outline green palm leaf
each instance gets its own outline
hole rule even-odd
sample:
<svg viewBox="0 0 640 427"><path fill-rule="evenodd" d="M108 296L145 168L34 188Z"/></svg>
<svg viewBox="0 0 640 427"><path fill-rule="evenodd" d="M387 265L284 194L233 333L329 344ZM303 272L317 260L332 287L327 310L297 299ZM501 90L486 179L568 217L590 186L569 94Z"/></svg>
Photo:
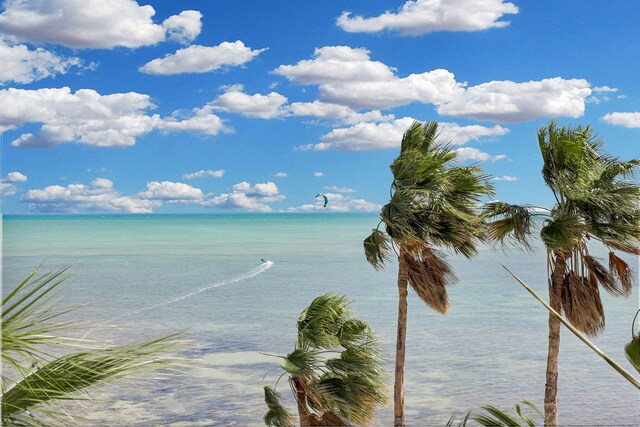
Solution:
<svg viewBox="0 0 640 427"><path fill-rule="evenodd" d="M265 397L265 401L268 407L268 410L263 419L266 425L270 427L294 427L294 418L286 409L280 400L281 398L280 394L271 388L272 387L264 386Z"/></svg>

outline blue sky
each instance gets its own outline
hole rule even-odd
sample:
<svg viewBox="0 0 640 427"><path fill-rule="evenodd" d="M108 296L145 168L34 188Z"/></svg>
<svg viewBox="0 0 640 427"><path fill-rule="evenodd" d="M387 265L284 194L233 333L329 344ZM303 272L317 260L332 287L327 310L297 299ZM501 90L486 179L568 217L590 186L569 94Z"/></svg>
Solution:
<svg viewBox="0 0 640 427"><path fill-rule="evenodd" d="M0 119L2 155L2 213L75 212L118 213L376 211L387 201L391 177L388 167L397 154L402 133L413 120L440 122L441 140L453 144L462 162L477 162L495 178L498 200L549 206L552 197L542 182L535 131L553 118L562 124L591 124L611 153L626 159L637 157L640 132L640 30L637 24L640 2L459 0L375 1L252 1L4 0L0 14ZM328 194L330 204L324 209L317 192Z"/></svg>

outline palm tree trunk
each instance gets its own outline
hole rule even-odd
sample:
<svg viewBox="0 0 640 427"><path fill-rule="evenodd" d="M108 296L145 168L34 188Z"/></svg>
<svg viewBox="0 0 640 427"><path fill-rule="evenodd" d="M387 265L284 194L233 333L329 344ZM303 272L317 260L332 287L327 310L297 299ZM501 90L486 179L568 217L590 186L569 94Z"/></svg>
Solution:
<svg viewBox="0 0 640 427"><path fill-rule="evenodd" d="M550 313L549 317L548 354L546 376L544 407L545 416L544 421L544 426L558 426L557 393L558 395L558 360L560 341L560 332L561 322L555 316ZM552 308L560 314L562 309L561 297L563 282L567 259L565 254L561 252L554 252L553 271L549 283L549 303Z"/></svg>
<svg viewBox="0 0 640 427"><path fill-rule="evenodd" d="M408 268L403 256L404 252L401 248L399 259L398 283L399 297L396 350L395 369L394 400L394 415L395 419L394 424L397 427L405 427L403 408L404 404L404 376L405 348L407 321L407 298L408 276Z"/></svg>
<svg viewBox="0 0 640 427"><path fill-rule="evenodd" d="M310 412L306 406L306 391L301 381L297 378L293 378L293 382L295 387L297 404L299 417L300 427L308 427L311 425L310 420Z"/></svg>

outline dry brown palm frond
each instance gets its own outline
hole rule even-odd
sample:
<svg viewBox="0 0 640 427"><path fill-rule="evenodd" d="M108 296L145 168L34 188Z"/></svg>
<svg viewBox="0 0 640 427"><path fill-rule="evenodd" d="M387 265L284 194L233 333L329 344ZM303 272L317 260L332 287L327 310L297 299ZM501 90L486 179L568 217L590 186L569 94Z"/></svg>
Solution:
<svg viewBox="0 0 640 427"><path fill-rule="evenodd" d="M589 277L593 276L602 287L609 293L614 296L626 296L624 286L619 286L613 274L603 265L599 261L593 257L586 254L583 258Z"/></svg>
<svg viewBox="0 0 640 427"><path fill-rule="evenodd" d="M575 327L589 336L594 337L604 330L605 324L605 317L598 287L598 280L593 274L589 277L578 276L572 271L565 274L562 292L562 307L566 317Z"/></svg>
<svg viewBox="0 0 640 427"><path fill-rule="evenodd" d="M624 297L629 297L631 294L633 286L633 272L629 265L625 261L620 258L616 256L614 252L609 252L609 269L612 276L620 283Z"/></svg>
<svg viewBox="0 0 640 427"><path fill-rule="evenodd" d="M404 252L403 256L408 267L409 283L417 294L428 306L442 314L446 314L450 305L446 289L447 286L455 283L457 279L451 268L444 260L441 255L425 246L423 246L412 252Z"/></svg>

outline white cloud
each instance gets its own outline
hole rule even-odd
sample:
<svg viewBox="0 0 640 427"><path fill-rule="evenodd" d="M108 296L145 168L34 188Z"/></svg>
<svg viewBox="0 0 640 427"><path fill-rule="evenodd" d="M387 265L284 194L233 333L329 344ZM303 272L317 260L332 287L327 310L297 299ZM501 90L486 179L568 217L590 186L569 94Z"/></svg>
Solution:
<svg viewBox="0 0 640 427"><path fill-rule="evenodd" d="M16 183L26 182L28 178L23 174L16 171L8 173L6 177L0 179L0 194L4 196L9 196L17 194L18 189Z"/></svg>
<svg viewBox="0 0 640 427"><path fill-rule="evenodd" d="M303 60L294 65L282 65L274 70L274 74L285 76L291 81L302 84L318 84L334 82L357 81L382 81L394 78L392 69L378 61L370 61L369 56L369 50L362 48L353 48L346 46L328 46L320 48L316 48L314 54L315 58L311 60Z"/></svg>
<svg viewBox="0 0 640 427"><path fill-rule="evenodd" d="M602 86L600 87L594 87L593 90L595 92L599 92L609 93L616 92L619 90L616 88L611 88L607 86Z"/></svg>
<svg viewBox="0 0 640 427"><path fill-rule="evenodd" d="M348 151L372 151L376 150L398 148L404 133L416 119L409 117L405 117L386 123L380 123L362 122L346 128L337 128L320 138L321 143L299 147L303 149L311 149L317 151L332 150L332 149ZM472 140L476 140L483 137L498 136L508 133L508 129L499 126L487 127L477 125L461 126L455 123L441 122L439 126L439 136L438 140L442 143L449 143L455 145L462 145Z"/></svg>
<svg viewBox="0 0 640 427"><path fill-rule="evenodd" d="M147 200L159 200L173 202L190 202L202 200L204 197L203 191L184 183L165 181L161 182L153 181L147 183L147 187L145 191L139 192L137 195L138 198Z"/></svg>
<svg viewBox="0 0 640 427"><path fill-rule="evenodd" d="M151 61L139 68L139 71L149 74L166 75L189 73L204 73L214 71L226 66L240 66L250 61L266 49L258 49L254 50L245 46L243 42L238 40L234 42L223 42L217 46L210 46L192 45L186 48L180 49L173 54L169 54L162 58L158 58Z"/></svg>
<svg viewBox="0 0 640 427"><path fill-rule="evenodd" d="M164 21L162 25L165 30L167 38L173 40L186 44L193 40L200 34L202 27L201 19L202 15L199 11L191 10L186 10L177 15L171 16Z"/></svg>
<svg viewBox="0 0 640 427"><path fill-rule="evenodd" d="M640 112L615 112L613 113L609 113L602 117L603 121L610 124L623 126L629 128L640 128Z"/></svg>
<svg viewBox="0 0 640 427"><path fill-rule="evenodd" d="M516 181L519 179L516 177L505 175L501 176L503 177L496 177L492 178L492 180L497 181L505 181L509 182Z"/></svg>
<svg viewBox="0 0 640 427"><path fill-rule="evenodd" d="M152 17L156 14L154 8L149 5L140 6L135 0L46 0L6 0L3 5L5 10L0 14L0 31L27 41L58 44L73 48L102 48L109 49L118 46L133 48L155 44L164 40L167 36L183 40L196 36L199 31L199 11L186 11L165 21L165 26L153 23Z"/></svg>
<svg viewBox="0 0 640 427"><path fill-rule="evenodd" d="M175 131L191 132L214 136L220 133L234 133L233 128L227 127L224 120L212 113L212 106L205 106L201 108L194 108L190 117L186 117L180 112L176 112L170 117L165 118L158 123L157 127L162 130L170 132Z"/></svg>
<svg viewBox="0 0 640 427"><path fill-rule="evenodd" d="M219 178L223 177L225 172L224 170L201 170L193 173L185 174L184 174L182 178L186 180L192 180L192 179L208 177Z"/></svg>
<svg viewBox="0 0 640 427"><path fill-rule="evenodd" d="M345 123L354 124L361 121L388 121L392 120L396 117L392 115L383 115L379 110L375 110L364 113L358 113L348 106L317 101L311 102L295 102L287 106L287 111L294 116L306 116L326 120L341 120Z"/></svg>
<svg viewBox="0 0 640 427"><path fill-rule="evenodd" d="M72 213L80 210L137 213L151 213L153 209L162 205L162 201L154 200L143 200L133 197L123 196L114 189L112 181L102 178L98 178L89 185L79 184L71 184L65 187L57 185L48 186L43 189L36 189L30 190L19 200L29 204L29 210L37 212L49 212Z"/></svg>
<svg viewBox="0 0 640 427"><path fill-rule="evenodd" d="M540 118L569 117L579 117L584 114L585 106L585 99L592 93L587 81L583 79L574 79L566 80L559 77L538 81L532 81L520 83L509 81L494 81L470 87L438 105L437 110L439 114L454 116L467 117L501 123L510 123L534 120Z"/></svg>
<svg viewBox="0 0 640 427"><path fill-rule="evenodd" d="M288 174L284 172L279 172L275 174L275 177L284 178L288 176Z"/></svg>
<svg viewBox="0 0 640 427"><path fill-rule="evenodd" d="M444 115L465 117L501 123L510 123L534 120L539 118L578 117L584 115L586 98L593 92L585 79L565 79L558 77L529 82L493 81L469 87L466 82L458 82L454 74L447 70L441 69L401 77L394 74L394 69L384 64L369 59L369 51L342 46L330 46L316 49L316 57L311 60L301 61L295 65L282 65L274 71L300 84L318 84L319 102L292 104L289 111L299 116L306 114L331 117L348 114L348 110L340 110L336 107L327 107L336 104L356 111L363 108L378 110L396 107L416 102L435 105L438 113Z"/></svg>
<svg viewBox="0 0 640 427"><path fill-rule="evenodd" d="M266 95L257 94L251 95L244 93L242 85L235 85L228 88L226 92L220 96L210 104L215 110L236 113L249 117L255 117L265 119L269 119L283 115L283 106L287 101L286 97L276 92L271 92Z"/></svg>
<svg viewBox="0 0 640 427"><path fill-rule="evenodd" d="M82 67L82 61L77 57L70 57L66 58L41 48L30 50L26 45L9 43L0 35L0 62L2 66L0 69L0 85L9 82L22 83L24 84L50 77L53 77L58 74L64 74L74 67Z"/></svg>
<svg viewBox="0 0 640 427"><path fill-rule="evenodd" d="M168 131L190 131L213 135L222 132L229 132L220 118L211 113L211 108L194 109L193 116L181 120L174 116L163 119L157 114L151 115L147 114L147 110L155 108L148 95L133 92L102 95L92 89L80 89L74 93L67 87L55 89L26 90L11 88L0 90L0 114L3 118L4 126L3 130L18 128L29 123L42 123L41 128L37 134L28 133L22 134L10 144L15 147L50 146L65 143L78 143L103 147L121 147L134 145L137 138L157 129Z"/></svg>
<svg viewBox="0 0 640 427"><path fill-rule="evenodd" d="M331 193L324 193L328 200L327 206L324 208L324 199L318 197L313 204L305 204L295 207L288 208L287 211L292 212L315 212L319 211L340 212L358 211L371 212L376 212L380 210L382 206L378 204L367 201L363 199L354 199L341 194Z"/></svg>
<svg viewBox="0 0 640 427"><path fill-rule="evenodd" d="M279 189L274 182L260 183L252 185L246 181L233 185L231 193L225 193L202 202L201 205L207 207L214 207L233 210L240 210L260 212L270 212L274 209L268 204L281 201L285 199L284 195L279 194Z"/></svg>
<svg viewBox="0 0 640 427"><path fill-rule="evenodd" d="M492 28L499 28L508 25L509 21L499 21L506 14L516 14L519 10L514 4L500 0L450 0L446 1L436 0L417 0L405 2L397 13L387 12L372 18L366 18L359 16L351 17L351 12L344 12L337 20L337 25L347 32L378 32L384 30L392 30L401 34L413 36L438 31L477 31Z"/></svg>
<svg viewBox="0 0 640 427"><path fill-rule="evenodd" d="M357 191L355 190L350 188L344 187L330 186L326 186L328 187L324 187L324 189L338 193L353 193Z"/></svg>
<svg viewBox="0 0 640 427"><path fill-rule="evenodd" d="M461 163L468 161L484 162L485 161L496 161L501 160L507 158L507 156L502 154L501 155L493 156L492 155L475 148L471 147L461 147L455 149L457 155L456 160Z"/></svg>
<svg viewBox="0 0 640 427"><path fill-rule="evenodd" d="M320 177L324 176L324 173L322 172L317 171L319 172L314 172L313 175L315 177Z"/></svg>

